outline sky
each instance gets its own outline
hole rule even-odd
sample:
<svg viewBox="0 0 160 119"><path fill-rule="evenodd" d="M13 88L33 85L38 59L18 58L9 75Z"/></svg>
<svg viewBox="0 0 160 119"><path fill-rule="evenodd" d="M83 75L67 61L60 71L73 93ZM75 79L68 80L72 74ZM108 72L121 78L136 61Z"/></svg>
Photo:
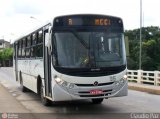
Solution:
<svg viewBox="0 0 160 119"><path fill-rule="evenodd" d="M135 29L140 27L140 0L0 0L0 39L4 39L12 42L17 38L26 32L52 19L57 16L65 15L70 14L101 14L121 17L123 19L124 25L125 30L130 30ZM149 26L159 26L160 28L160 17L159 13L160 9L159 4L160 6L160 0L142 0L142 6L143 12L142 10L143 17L142 24L144 27Z"/></svg>

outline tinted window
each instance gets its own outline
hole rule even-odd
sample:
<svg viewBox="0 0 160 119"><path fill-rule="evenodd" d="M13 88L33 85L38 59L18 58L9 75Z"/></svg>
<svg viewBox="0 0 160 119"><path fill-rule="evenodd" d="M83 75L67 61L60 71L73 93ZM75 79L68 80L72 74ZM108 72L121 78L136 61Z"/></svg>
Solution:
<svg viewBox="0 0 160 119"><path fill-rule="evenodd" d="M38 32L38 43L42 43L43 41L43 34L42 30Z"/></svg>
<svg viewBox="0 0 160 119"><path fill-rule="evenodd" d="M26 48L25 52L26 50L26 58L29 58L30 56L30 48Z"/></svg>
<svg viewBox="0 0 160 119"><path fill-rule="evenodd" d="M32 35L32 45L36 45L37 38L37 34L35 33L33 34Z"/></svg>
<svg viewBox="0 0 160 119"><path fill-rule="evenodd" d="M37 45L36 48L36 57L43 57L43 44L39 44L41 45Z"/></svg>
<svg viewBox="0 0 160 119"><path fill-rule="evenodd" d="M27 47L30 47L31 43L31 37L29 35L27 38Z"/></svg>
<svg viewBox="0 0 160 119"><path fill-rule="evenodd" d="M21 56L21 47L22 43L20 39L19 41L18 44L18 58L22 57Z"/></svg>

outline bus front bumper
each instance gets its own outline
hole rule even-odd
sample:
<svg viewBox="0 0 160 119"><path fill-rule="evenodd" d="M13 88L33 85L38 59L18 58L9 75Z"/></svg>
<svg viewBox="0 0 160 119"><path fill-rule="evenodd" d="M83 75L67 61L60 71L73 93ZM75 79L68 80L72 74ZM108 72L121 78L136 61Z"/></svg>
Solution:
<svg viewBox="0 0 160 119"><path fill-rule="evenodd" d="M64 101L77 100L86 99L103 98L107 98L116 97L127 96L128 94L128 81L126 80L121 84L120 82L119 84L113 83L112 85L102 86L82 87L84 86L80 87L76 87L72 89L69 89L65 87L63 87L57 84L54 85L53 94L52 93L53 97L53 101ZM103 92L100 94L92 94L89 92L93 90L100 90Z"/></svg>

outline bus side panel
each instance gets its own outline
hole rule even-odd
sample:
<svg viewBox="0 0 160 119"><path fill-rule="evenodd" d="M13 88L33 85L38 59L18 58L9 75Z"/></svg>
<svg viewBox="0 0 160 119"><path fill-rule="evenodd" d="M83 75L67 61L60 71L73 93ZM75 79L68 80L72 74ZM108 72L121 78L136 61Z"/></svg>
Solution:
<svg viewBox="0 0 160 119"><path fill-rule="evenodd" d="M39 75L43 80L44 76L44 72L43 59L35 59L31 61L30 64L30 69L29 67L30 71L29 74L30 72L30 77L32 85L32 92L33 90L36 94L37 92L37 79Z"/></svg>
<svg viewBox="0 0 160 119"><path fill-rule="evenodd" d="M24 60L22 59L18 61L18 65L19 73L21 72L23 85L28 88L31 89L32 89L32 83L30 78L29 69L30 71L29 66L29 62L31 61L27 60Z"/></svg>

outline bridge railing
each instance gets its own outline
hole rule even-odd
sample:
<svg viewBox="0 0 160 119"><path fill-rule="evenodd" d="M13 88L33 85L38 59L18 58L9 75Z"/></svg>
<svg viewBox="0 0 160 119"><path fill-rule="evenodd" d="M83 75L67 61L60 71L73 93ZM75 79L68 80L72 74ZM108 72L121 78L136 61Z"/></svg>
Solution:
<svg viewBox="0 0 160 119"><path fill-rule="evenodd" d="M128 70L127 73L128 77L128 81L131 82L133 82L141 84L148 84L158 86L160 86L160 71L150 71L136 70Z"/></svg>

